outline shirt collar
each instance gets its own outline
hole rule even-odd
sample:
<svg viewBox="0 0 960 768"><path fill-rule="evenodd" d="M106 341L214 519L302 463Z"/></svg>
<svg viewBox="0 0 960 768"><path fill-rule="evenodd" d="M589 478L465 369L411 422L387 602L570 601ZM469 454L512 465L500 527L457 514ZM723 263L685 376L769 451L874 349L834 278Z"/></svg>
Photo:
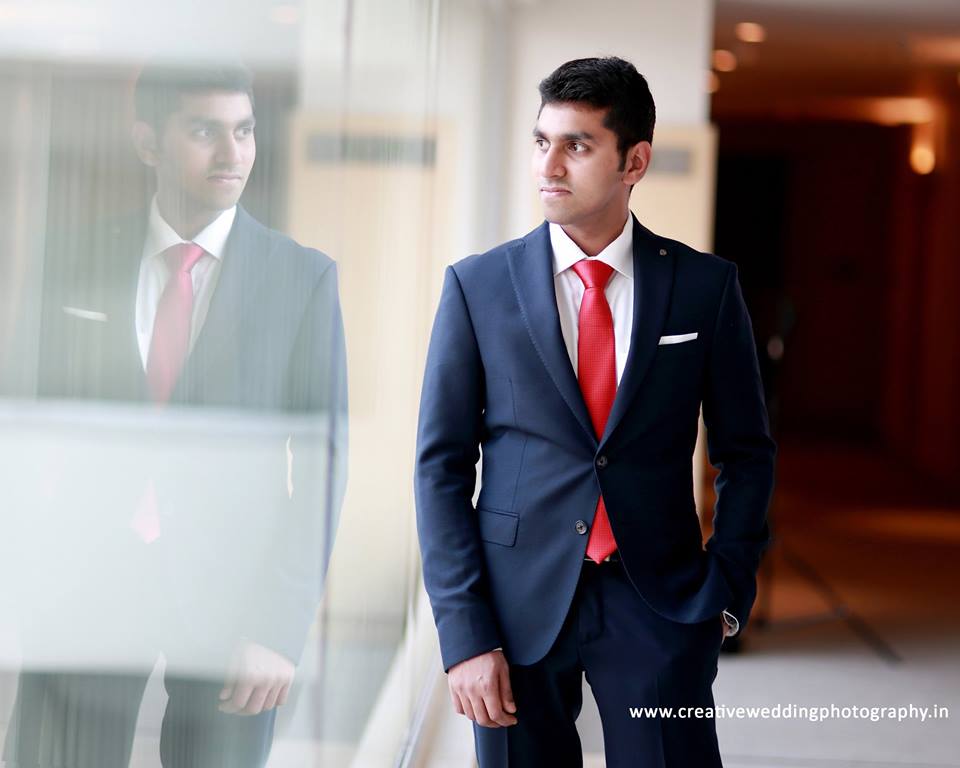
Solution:
<svg viewBox="0 0 960 768"><path fill-rule="evenodd" d="M623 230L609 245L594 258L602 261L627 278L633 279L633 216L628 214ZM570 268L578 261L589 258L558 224L549 223L549 231L553 255L554 277Z"/></svg>
<svg viewBox="0 0 960 768"><path fill-rule="evenodd" d="M222 261L226 243L236 216L236 204L230 208L221 212L212 222L193 238L193 242L201 247L205 252ZM144 255L149 257L159 254L171 247L185 242L165 220L160 213L156 198L154 196L150 209Z"/></svg>

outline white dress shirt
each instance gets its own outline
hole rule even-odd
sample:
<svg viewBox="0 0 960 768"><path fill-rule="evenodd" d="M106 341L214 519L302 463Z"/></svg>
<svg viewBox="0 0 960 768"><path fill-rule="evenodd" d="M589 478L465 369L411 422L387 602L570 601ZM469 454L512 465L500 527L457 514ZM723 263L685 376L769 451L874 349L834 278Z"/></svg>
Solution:
<svg viewBox="0 0 960 768"><path fill-rule="evenodd" d="M633 320L634 286L633 261L633 218L628 215L622 231L605 249L592 259L601 261L612 267L614 271L605 288L605 293L613 318L615 342L617 384L621 380L630 348ZM574 372L578 374L578 338L579 312L585 288L580 278L572 268L575 263L584 259L590 259L564 231L560 225L550 223L549 231L553 255L554 281L561 331Z"/></svg>
<svg viewBox="0 0 960 768"><path fill-rule="evenodd" d="M136 300L136 331L142 366L146 369L156 314L161 295L171 275L162 254L168 248L185 242L163 218L155 197L150 208L147 232L142 253ZM219 276L226 243L236 215L236 205L224 211L191 241L204 249L205 253L191 270L194 295L190 348L192 349L205 321Z"/></svg>

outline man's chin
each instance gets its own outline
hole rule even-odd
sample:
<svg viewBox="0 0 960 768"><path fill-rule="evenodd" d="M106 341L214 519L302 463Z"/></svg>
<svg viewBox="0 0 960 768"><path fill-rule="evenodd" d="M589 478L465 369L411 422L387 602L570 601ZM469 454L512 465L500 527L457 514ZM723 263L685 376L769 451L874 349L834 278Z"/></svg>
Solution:
<svg viewBox="0 0 960 768"><path fill-rule="evenodd" d="M564 225L570 222L573 217L571 213L560 206L552 205L548 203L542 204L543 215L546 221L553 224Z"/></svg>
<svg viewBox="0 0 960 768"><path fill-rule="evenodd" d="M209 210L224 211L236 205L239 201L241 194L231 194L227 195L218 195L209 197L204 201L205 205Z"/></svg>

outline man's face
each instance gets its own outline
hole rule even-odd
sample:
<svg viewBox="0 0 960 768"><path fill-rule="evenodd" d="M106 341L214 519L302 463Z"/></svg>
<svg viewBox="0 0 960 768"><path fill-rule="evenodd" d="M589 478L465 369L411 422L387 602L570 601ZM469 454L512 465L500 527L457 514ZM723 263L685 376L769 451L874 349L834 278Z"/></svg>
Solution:
<svg viewBox="0 0 960 768"><path fill-rule="evenodd" d="M192 213L223 211L235 205L243 192L255 159L254 117L249 96L244 92L209 91L183 94L180 109L170 115L161 135L156 138L155 162L146 161L156 168L159 193L183 210Z"/></svg>
<svg viewBox="0 0 960 768"><path fill-rule="evenodd" d="M622 217L631 184L625 177L615 133L603 125L605 110L578 103L562 102L543 105L533 135L532 173L537 184L546 220L557 224L581 227L608 220L613 213Z"/></svg>

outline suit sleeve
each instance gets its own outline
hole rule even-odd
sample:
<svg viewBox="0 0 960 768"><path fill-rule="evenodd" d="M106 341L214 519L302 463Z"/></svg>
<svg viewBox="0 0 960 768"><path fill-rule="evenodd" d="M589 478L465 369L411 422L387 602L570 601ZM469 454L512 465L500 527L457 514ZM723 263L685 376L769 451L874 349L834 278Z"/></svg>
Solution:
<svg viewBox="0 0 960 768"><path fill-rule="evenodd" d="M250 638L279 652L298 663L308 631L317 612L345 491L347 468L347 384L344 333L338 293L336 264L329 262L316 281L299 324L290 356L286 401L294 428L287 446L289 486L289 497L278 514L276 539L271 548L273 561L265 564L258 611L247 630Z"/></svg>
<svg viewBox="0 0 960 768"><path fill-rule="evenodd" d="M415 469L415 489L418 532L422 556L425 588L431 600L445 671L462 661L503 645L490 604L477 517L472 503L483 423L482 418L485 395L484 376L479 350L461 285L453 268L448 267L431 337L421 397Z"/></svg>
<svg viewBox="0 0 960 768"><path fill-rule="evenodd" d="M720 471L716 481L717 498L714 513L713 534L706 544L707 552L715 558L733 595L733 600L727 608L739 621L741 631L746 625L756 594L756 576L761 556L769 541L767 512L772 492L776 449L770 435L751 322L739 286L736 267L730 264L720 302L709 359L703 411L706 426L709 460Z"/></svg>

